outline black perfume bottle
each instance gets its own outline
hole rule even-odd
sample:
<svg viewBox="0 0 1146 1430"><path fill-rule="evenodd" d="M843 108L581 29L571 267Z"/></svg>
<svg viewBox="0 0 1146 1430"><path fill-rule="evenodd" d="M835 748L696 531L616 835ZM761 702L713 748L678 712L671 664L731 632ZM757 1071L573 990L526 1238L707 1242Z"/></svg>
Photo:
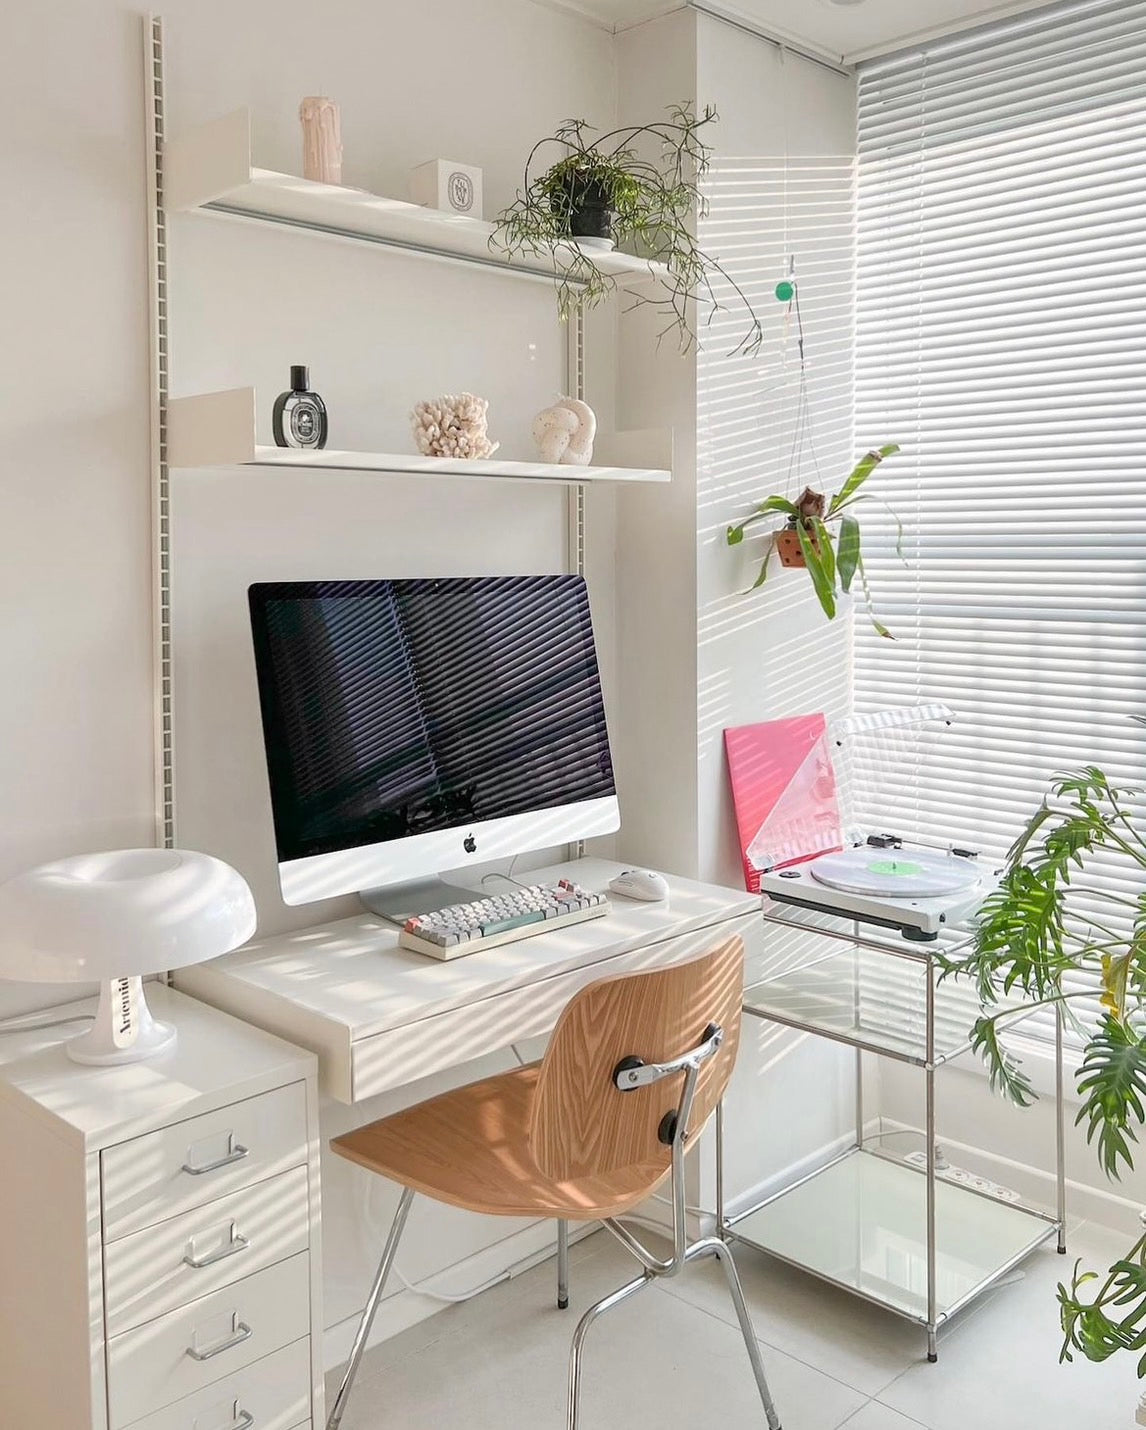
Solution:
<svg viewBox="0 0 1146 1430"><path fill-rule="evenodd" d="M328 419L325 405L320 396L309 390L308 367L301 365L291 365L291 389L279 395L273 407L273 432L275 443L280 447L319 449L325 447L328 433Z"/></svg>

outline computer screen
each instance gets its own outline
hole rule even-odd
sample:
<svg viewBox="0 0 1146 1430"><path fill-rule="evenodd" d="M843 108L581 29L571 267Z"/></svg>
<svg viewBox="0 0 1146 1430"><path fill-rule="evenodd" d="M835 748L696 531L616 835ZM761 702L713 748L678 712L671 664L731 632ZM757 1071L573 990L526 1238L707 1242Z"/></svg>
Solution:
<svg viewBox="0 0 1146 1430"><path fill-rule="evenodd" d="M577 836L570 826L616 827L615 787L585 581L577 576L555 576L265 583L250 587L251 618L277 850L287 898L286 869L306 860L310 876L323 872L314 860L344 851L374 849L378 857L354 861L332 880L347 889L457 867L473 856L488 858Z"/></svg>

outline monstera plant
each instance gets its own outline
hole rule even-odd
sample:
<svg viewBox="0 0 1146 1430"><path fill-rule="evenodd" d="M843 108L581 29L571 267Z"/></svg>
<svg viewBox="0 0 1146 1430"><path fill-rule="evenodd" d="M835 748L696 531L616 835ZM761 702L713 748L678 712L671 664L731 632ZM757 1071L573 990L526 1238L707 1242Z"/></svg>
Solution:
<svg viewBox="0 0 1146 1430"><path fill-rule="evenodd" d="M1035 1003L1061 1009L1086 1044L1076 1080L1081 1106L1078 1117L1108 1179L1132 1168L1137 1134L1146 1119L1146 831L1135 791L1116 789L1100 769L1089 767L1058 778L1012 848L1000 885L984 904L971 953L946 965L944 975L973 979L986 1010L972 1028L972 1043L987 1063L992 1087L1019 1105L1028 1105L1035 1095L1018 1059L1005 1047L999 1033L1016 1013L997 1008L1003 996L1020 992ZM1060 1359L1071 1360L1076 1352L1100 1362L1122 1351L1138 1354L1138 1376L1146 1377L1146 1234L1101 1273L1075 1265L1070 1283L1057 1287L1064 1341ZM1074 1009L1101 998L1101 1017L1083 1022Z"/></svg>

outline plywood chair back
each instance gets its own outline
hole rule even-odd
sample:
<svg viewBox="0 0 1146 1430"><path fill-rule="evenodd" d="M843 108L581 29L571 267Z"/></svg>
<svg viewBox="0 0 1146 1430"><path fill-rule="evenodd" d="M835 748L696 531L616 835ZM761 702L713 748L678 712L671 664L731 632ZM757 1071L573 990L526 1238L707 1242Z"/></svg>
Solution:
<svg viewBox="0 0 1146 1430"><path fill-rule="evenodd" d="M661 1179L671 1160L671 1141L662 1140L666 1115L676 1112L684 1084L683 1071L648 1087L620 1092L613 1081L618 1064L628 1056L650 1063L666 1062L703 1044L712 1024L723 1029L723 1044L701 1069L688 1130L691 1137L703 1126L720 1101L734 1065L739 1040L744 954L743 940L733 937L694 960L652 971L625 974L595 982L576 995L562 1013L542 1063L534 1095L530 1133L531 1153L545 1175L559 1181L610 1174L625 1168L649 1168L649 1188Z"/></svg>

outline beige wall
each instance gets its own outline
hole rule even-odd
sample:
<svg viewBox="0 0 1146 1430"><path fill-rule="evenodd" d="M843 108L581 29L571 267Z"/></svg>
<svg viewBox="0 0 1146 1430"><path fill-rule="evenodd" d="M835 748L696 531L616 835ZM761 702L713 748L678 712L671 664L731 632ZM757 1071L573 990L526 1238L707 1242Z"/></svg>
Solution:
<svg viewBox="0 0 1146 1430"><path fill-rule="evenodd" d="M5 19L5 253L6 451L0 482L1 579L8 634L8 690L0 711L0 876L69 852L153 841L145 170L140 13L110 0L63 0L49 6L18 6ZM408 168L435 154L467 159L485 167L487 213L511 197L529 141L571 114L608 122L615 109L612 39L600 28L522 0L431 0L420 6L291 0L170 0L165 6L169 132L245 104L252 106L257 163L298 171L297 101L304 93L329 92L342 102L346 180L403 196ZM291 361L312 360L345 431L400 425L409 399L465 381L507 393L518 376L521 401L502 405L503 436L554 386L560 338L545 289L514 290L509 353L495 325L503 279L480 284L434 265L399 264L282 235L224 234L210 219L173 222L173 381L177 392L255 380L265 416ZM431 532L446 549L438 569L515 569L525 551L532 569L561 559L562 495L463 495L455 510L477 526L442 520L455 498L447 487L428 495L379 481L342 482L286 512L284 562L312 503L321 502L325 520L307 539L308 568L338 575L353 531L357 572L369 533L372 572L385 575L386 555ZM281 487L242 486L240 475L195 487L180 477L184 506L214 497L224 545L253 556L252 574L274 568ZM184 721L185 839L234 853L234 831L201 811L218 757ZM237 852L260 883L265 926L277 914L261 803ZM0 988L0 1016L72 993L9 984ZM438 371L430 359L445 333L462 331L467 363ZM185 541L184 589L208 580ZM217 627L198 621L195 639L218 656ZM356 340L342 349L336 325L352 313ZM472 562L472 538L483 542L482 562ZM547 540L532 552L539 522ZM232 596L244 574L232 566Z"/></svg>

